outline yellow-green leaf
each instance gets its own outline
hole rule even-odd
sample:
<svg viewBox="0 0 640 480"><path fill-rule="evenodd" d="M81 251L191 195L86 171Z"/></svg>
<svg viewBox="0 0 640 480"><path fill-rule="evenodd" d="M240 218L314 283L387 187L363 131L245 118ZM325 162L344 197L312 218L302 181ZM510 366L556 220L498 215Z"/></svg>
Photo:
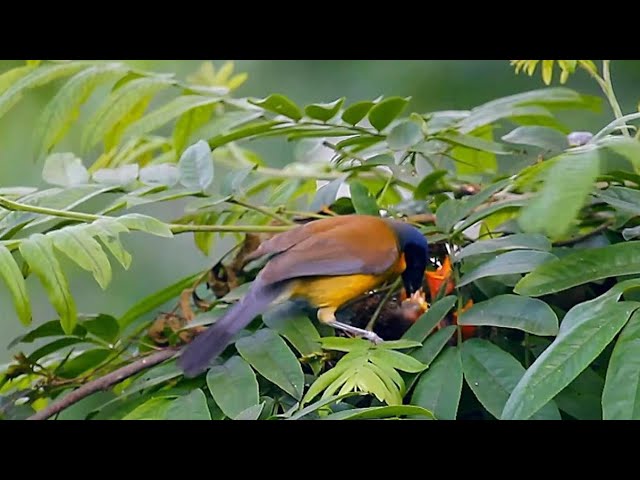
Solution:
<svg viewBox="0 0 640 480"><path fill-rule="evenodd" d="M68 282L55 255L51 240L44 235L38 233L30 236L22 241L19 247L20 252L27 263L40 280L44 287L52 304L59 315L62 328L66 334L71 334L77 322L77 308L70 291Z"/></svg>
<svg viewBox="0 0 640 480"><path fill-rule="evenodd" d="M19 318L23 325L30 325L32 321L32 313L26 288L26 284L21 272L10 251L2 244L0 244L0 274L7 286L12 297L15 308Z"/></svg>

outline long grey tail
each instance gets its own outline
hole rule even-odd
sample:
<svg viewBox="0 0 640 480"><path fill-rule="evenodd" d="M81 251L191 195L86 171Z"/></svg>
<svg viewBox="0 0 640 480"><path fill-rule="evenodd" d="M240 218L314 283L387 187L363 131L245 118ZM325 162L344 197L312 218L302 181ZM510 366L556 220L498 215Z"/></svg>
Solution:
<svg viewBox="0 0 640 480"><path fill-rule="evenodd" d="M191 378L196 376L206 370L212 360L218 356L226 347L235 334L247 326L255 317L263 312L283 291L283 285L264 285L258 278L244 297L229 309L227 313L202 333L197 336L183 351L178 360L178 365L183 371L186 377Z"/></svg>

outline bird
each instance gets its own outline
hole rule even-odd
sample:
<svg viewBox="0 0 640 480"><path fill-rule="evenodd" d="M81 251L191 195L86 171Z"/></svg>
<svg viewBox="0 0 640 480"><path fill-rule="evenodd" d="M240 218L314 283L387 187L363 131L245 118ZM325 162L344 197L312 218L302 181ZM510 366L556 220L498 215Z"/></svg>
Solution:
<svg viewBox="0 0 640 480"><path fill-rule="evenodd" d="M245 296L227 310L224 315L184 347L178 358L178 364L187 378L192 378L205 371L211 363L227 346L234 336L272 305L291 300L305 302L317 311L317 319L324 324L369 340L376 344L384 341L374 332L338 322L335 313L345 303L399 276L408 296L414 297L422 292L424 276L429 259L429 245L424 235L413 225L398 219L361 214L348 214L314 220L278 234L264 242L245 259L245 265L259 258L267 257L267 261L256 277Z"/></svg>

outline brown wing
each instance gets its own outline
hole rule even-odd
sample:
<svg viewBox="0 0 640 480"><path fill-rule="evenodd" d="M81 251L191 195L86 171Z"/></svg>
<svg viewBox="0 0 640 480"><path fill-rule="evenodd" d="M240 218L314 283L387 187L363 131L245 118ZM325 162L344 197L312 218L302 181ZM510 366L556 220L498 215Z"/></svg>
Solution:
<svg viewBox="0 0 640 480"><path fill-rule="evenodd" d="M245 258L246 262L254 260L265 255L281 253L316 234L329 230L348 223L353 222L355 215L345 215L316 220L292 229L292 230L278 234L261 244L257 249Z"/></svg>
<svg viewBox="0 0 640 480"><path fill-rule="evenodd" d="M297 243L284 252L269 261L260 275L265 282L272 283L298 277L322 275L382 274L391 268L399 258L399 250L396 235L388 225L380 218L364 216L351 216L349 221L336 225L332 228L314 232L311 236Z"/></svg>

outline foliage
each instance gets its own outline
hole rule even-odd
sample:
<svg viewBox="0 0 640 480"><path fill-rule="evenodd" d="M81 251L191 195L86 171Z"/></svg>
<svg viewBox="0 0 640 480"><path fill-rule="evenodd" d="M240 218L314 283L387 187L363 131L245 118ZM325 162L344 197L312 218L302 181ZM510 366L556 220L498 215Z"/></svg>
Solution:
<svg viewBox="0 0 640 480"><path fill-rule="evenodd" d="M452 266L451 276L428 284L430 308L407 330L380 344L340 336L318 324L312 312L284 309L267 312L242 331L208 372L192 380L183 378L172 358L88 396L56 415L60 419L241 419L478 418L527 419L640 418L638 340L639 240L640 144L631 124L640 114L623 115L613 93L609 60L600 69L591 60L511 61L531 75L540 61L544 83L551 83L555 61L561 69L561 84L580 67L597 81L616 118L596 133L574 132L556 117L563 109L599 110L601 100L564 87L542 88L491 101L467 111L410 112L410 98L391 96L355 102L342 98L301 107L280 92L261 98L235 98L232 93L247 77L228 63L216 70L209 62L187 79L135 69L124 63L92 61L33 61L0 75L0 115L7 115L30 90L56 80L61 83L33 129L45 189L17 186L0 188L0 274L26 333L11 343L25 349L36 340L39 346L3 368L0 378L0 418L25 418L66 396L76 388L132 363L147 352L188 342L196 329L212 323L247 289L257 268L238 269L226 256L138 303L118 318L106 312L78 313L69 282L68 259L86 271L107 294L112 277L112 257L126 270L135 260L122 243L131 232L168 238L192 232L195 247L208 254L218 237L233 234L243 253L254 243L306 219L351 212L402 217L422 229L432 246L433 262ZM274 138L295 143L295 160L282 169L273 168L249 147L251 140ZM34 327L27 277L37 277L58 316ZM135 212L139 206L176 204L185 205L182 217L171 219ZM81 133L81 146L77 152L60 151L60 145L73 128ZM376 305L399 297L394 283L375 302L378 329L385 314ZM345 309L346 314L364 311L367 298ZM169 313L156 310L168 300L176 300L176 309ZM207 280L207 300L194 290ZM338 195L342 186L348 187L349 196ZM88 112L90 98L97 104Z"/></svg>

